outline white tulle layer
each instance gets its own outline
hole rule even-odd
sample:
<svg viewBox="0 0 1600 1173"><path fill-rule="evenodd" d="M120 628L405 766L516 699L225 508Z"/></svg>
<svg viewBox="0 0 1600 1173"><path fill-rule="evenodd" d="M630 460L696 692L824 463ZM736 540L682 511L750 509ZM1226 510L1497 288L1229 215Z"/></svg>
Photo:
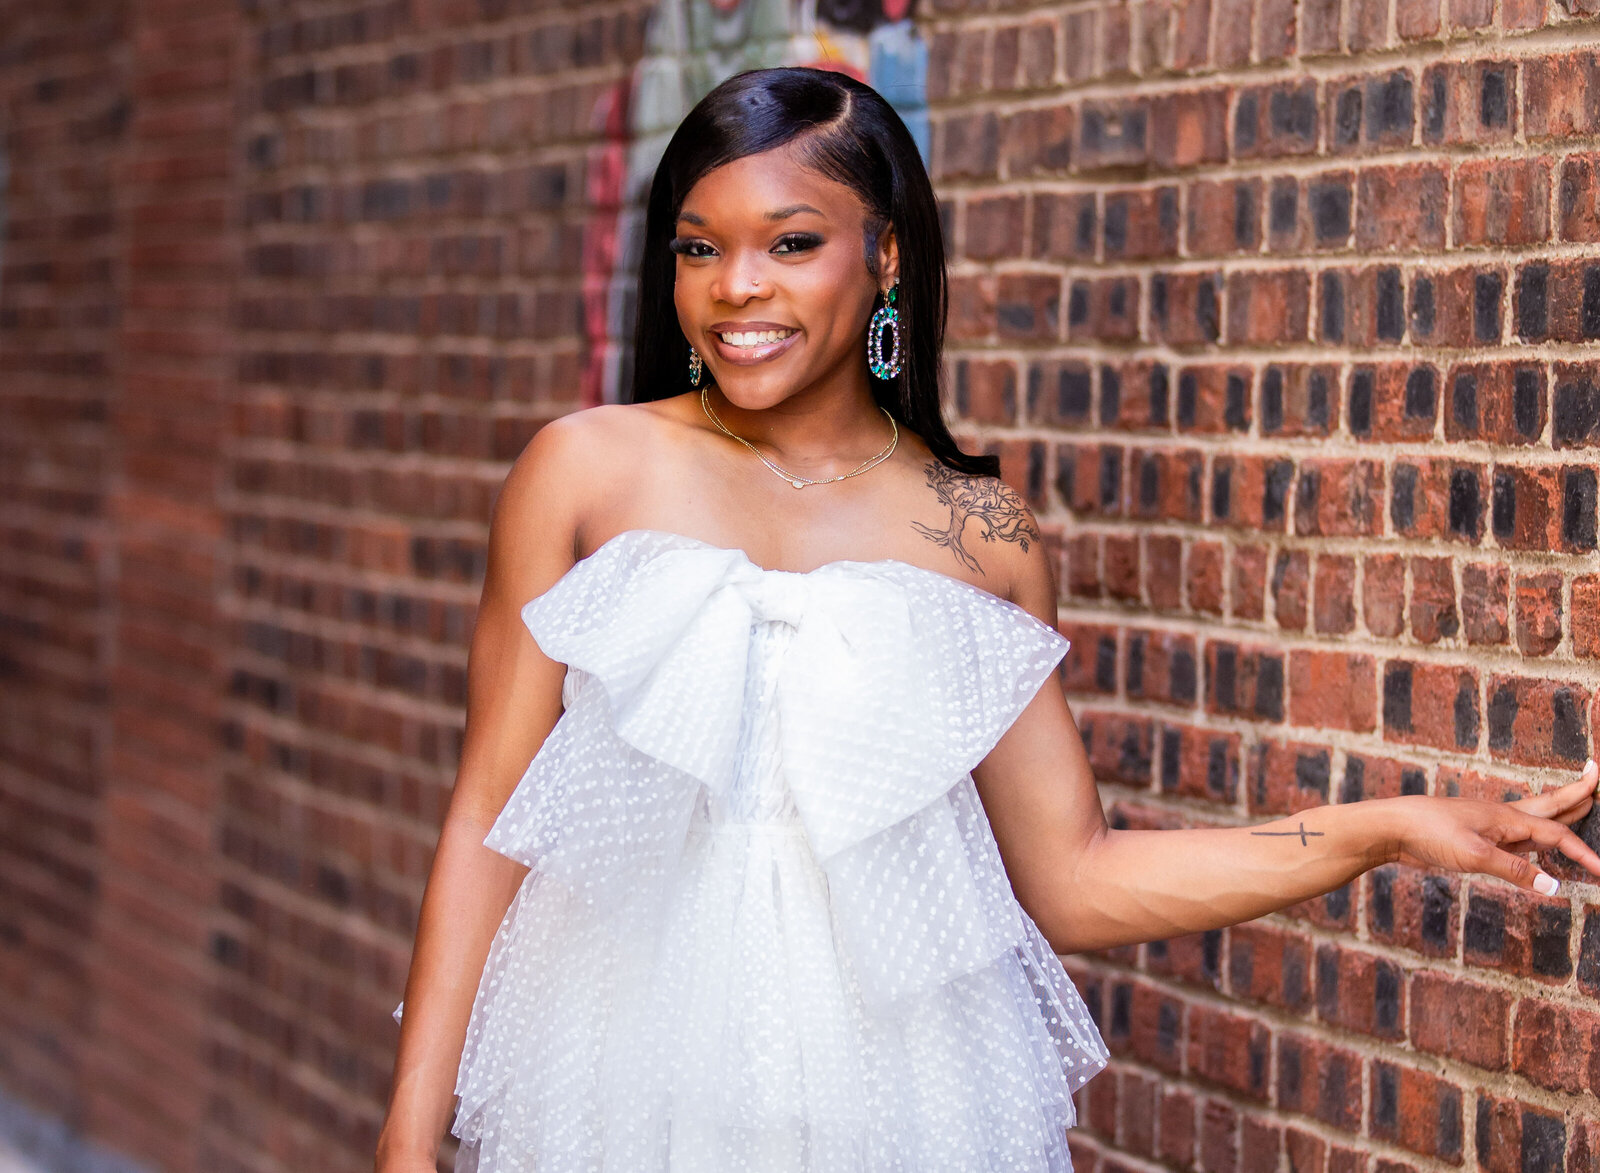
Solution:
<svg viewBox="0 0 1600 1173"><path fill-rule="evenodd" d="M610 540L522 610L540 649L569 666L562 713L484 843L531 868L491 947L472 1012L456 1086L460 1173L1058 1173L1071 1169L1065 1134L1075 1120L1072 1094L1105 1065L1106 1049L1062 966L1015 897L970 774L1054 671L1068 641L1017 606L952 578L899 562L835 562L805 575L761 569L742 554L678 535L635 529Z"/></svg>
<svg viewBox="0 0 1600 1173"><path fill-rule="evenodd" d="M756 826L692 830L657 932L646 941L613 932L626 918L596 923L587 904L535 872L528 876L485 970L491 977L475 1015L485 1025L463 1067L456 1132L464 1141L462 1173L549 1173L662 1170L674 1173L972 1173L1071 1169L1064 1133L1075 1121L1072 1092L1104 1065L1081 1001L1030 920L1028 944L882 1012L866 1012L850 964L835 941L825 880L798 830Z"/></svg>

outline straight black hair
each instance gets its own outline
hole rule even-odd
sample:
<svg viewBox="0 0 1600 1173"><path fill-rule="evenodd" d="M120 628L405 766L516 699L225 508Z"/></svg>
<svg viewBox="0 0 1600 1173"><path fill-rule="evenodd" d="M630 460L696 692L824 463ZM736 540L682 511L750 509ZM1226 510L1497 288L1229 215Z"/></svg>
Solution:
<svg viewBox="0 0 1600 1173"><path fill-rule="evenodd" d="M696 104L673 133L654 174L649 194L639 278L630 403L654 401L691 391L688 374L689 344L680 327L674 303L675 257L668 248L685 197L699 179L718 166L797 141L797 155L805 166L854 190L867 210L863 243L868 270L876 277L878 238L892 224L899 250L899 286L896 303L902 331L902 370L889 381L868 373L874 399L902 425L917 434L941 463L968 474L999 476L999 457L962 452L941 416L941 359L948 302L945 253L937 202L915 140L890 104L869 86L839 72L806 67L777 67L740 72L718 85Z"/></svg>

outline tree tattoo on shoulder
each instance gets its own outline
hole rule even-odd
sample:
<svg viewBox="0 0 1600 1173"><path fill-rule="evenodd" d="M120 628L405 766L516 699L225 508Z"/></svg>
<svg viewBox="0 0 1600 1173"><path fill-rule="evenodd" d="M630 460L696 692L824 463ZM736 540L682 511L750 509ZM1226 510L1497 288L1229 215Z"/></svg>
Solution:
<svg viewBox="0 0 1600 1173"><path fill-rule="evenodd" d="M941 547L948 548L963 565L980 574L984 573L978 561L964 548L963 539L968 521L974 519L980 524L979 536L983 542L1005 541L1018 543L1026 553L1030 541L1038 542L1043 540L1030 512L1019 494L997 477L972 476L950 468L936 459L923 466L927 483L950 512L949 525L944 529L927 526L915 521L911 523L918 532Z"/></svg>

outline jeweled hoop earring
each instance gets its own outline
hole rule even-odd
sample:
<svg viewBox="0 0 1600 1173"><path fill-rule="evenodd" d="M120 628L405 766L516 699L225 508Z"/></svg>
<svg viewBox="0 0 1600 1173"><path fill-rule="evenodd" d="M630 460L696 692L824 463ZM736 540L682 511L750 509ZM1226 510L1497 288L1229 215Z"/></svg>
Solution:
<svg viewBox="0 0 1600 1173"><path fill-rule="evenodd" d="M703 360L696 350L691 345L689 363L689 379L692 387L697 389L700 385L703 368Z"/></svg>
<svg viewBox="0 0 1600 1173"><path fill-rule="evenodd" d="M902 349L900 317L895 305L899 281L887 292L886 303L875 312L869 326L868 341L869 368L874 376L886 380L894 378L902 369ZM890 358L886 363L883 356L882 335L885 326L892 332L892 346Z"/></svg>

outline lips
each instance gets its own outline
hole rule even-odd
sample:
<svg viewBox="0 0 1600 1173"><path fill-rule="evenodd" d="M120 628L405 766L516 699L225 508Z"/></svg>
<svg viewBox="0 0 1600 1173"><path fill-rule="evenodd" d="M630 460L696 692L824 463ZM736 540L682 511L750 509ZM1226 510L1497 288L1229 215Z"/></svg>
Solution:
<svg viewBox="0 0 1600 1173"><path fill-rule="evenodd" d="M780 355L790 348L801 335L801 331L793 330L782 337L752 345L739 345L729 342L723 333L713 330L710 334L715 341L715 351L722 360L735 365L747 365L767 361ZM734 330L730 323L727 334L742 338L768 336L780 329L792 329L776 326L763 328L759 326L740 324L740 328Z"/></svg>

